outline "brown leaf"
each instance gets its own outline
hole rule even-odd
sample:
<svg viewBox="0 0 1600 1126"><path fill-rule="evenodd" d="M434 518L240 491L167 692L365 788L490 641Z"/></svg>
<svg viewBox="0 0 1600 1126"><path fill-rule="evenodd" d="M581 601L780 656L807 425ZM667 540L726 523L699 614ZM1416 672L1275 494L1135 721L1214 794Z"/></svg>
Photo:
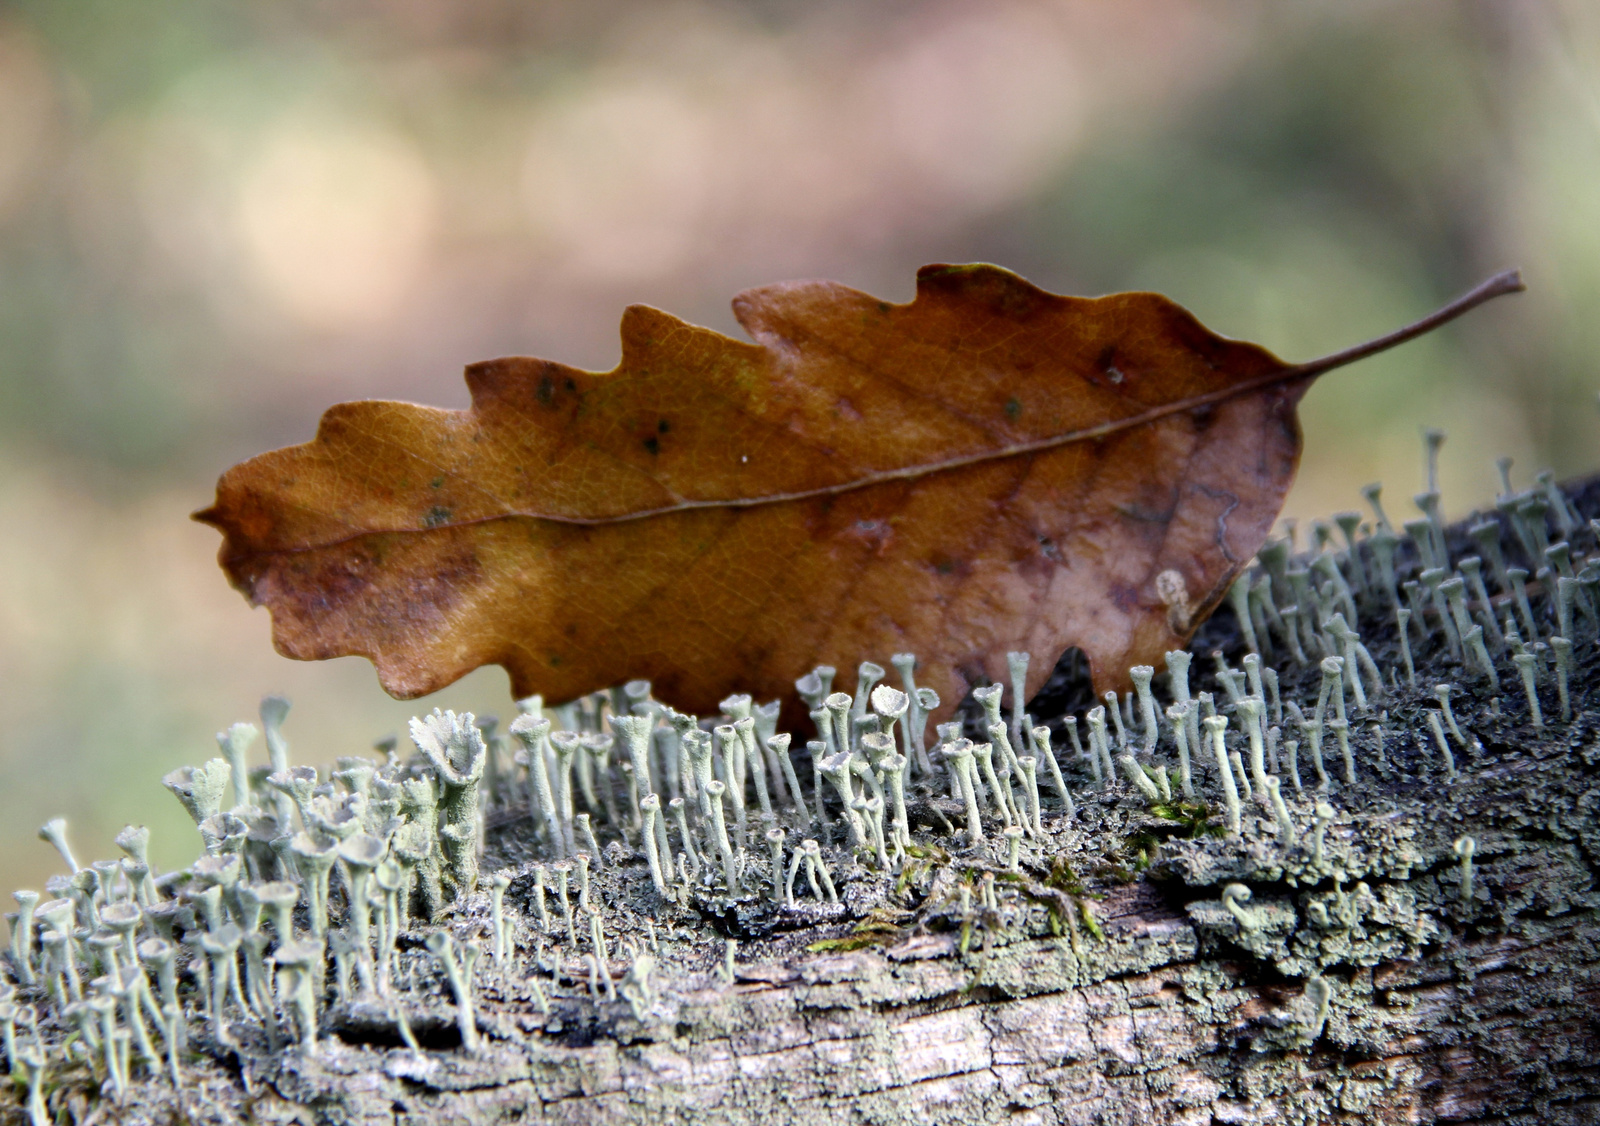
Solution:
<svg viewBox="0 0 1600 1126"><path fill-rule="evenodd" d="M1521 282L1504 274L1408 330L1314 364L1289 366L1258 346L1217 337L1169 299L1143 292L1088 299L1051 295L997 266L935 266L919 271L916 300L898 306L830 282L795 282L745 292L733 304L751 345L638 305L623 314L621 363L609 374L510 357L468 367L469 411L370 400L328 409L313 442L251 458L220 478L215 505L195 516L224 532L220 561L236 588L272 611L276 648L295 659L367 655L388 692L407 699L433 691L486 663L506 666L515 693L563 700L637 676L653 680L659 698L704 715L732 690L787 697L794 679L821 662L844 668L909 650L948 710L974 684L1005 679L1007 650L1031 651L1030 696L1069 645L1087 653L1098 690L1123 686L1127 669L1183 644L1263 541L1289 487L1301 448L1295 406L1314 375L1422 332Z"/></svg>

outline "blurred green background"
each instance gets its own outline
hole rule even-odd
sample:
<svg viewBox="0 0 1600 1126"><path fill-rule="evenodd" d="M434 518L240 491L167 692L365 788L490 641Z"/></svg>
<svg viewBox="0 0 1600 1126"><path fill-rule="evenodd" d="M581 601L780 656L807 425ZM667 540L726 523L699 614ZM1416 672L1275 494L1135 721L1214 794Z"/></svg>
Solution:
<svg viewBox="0 0 1600 1126"><path fill-rule="evenodd" d="M197 836L158 777L213 754L212 732L252 714L266 690L295 699L289 730L300 761L327 762L401 726L418 706L387 700L364 661L295 664L272 653L268 619L229 590L215 566L216 533L187 520L230 462L310 435L325 406L364 395L464 406L463 363L507 353L533 354L602 369L615 363L622 306L643 301L731 333L730 297L749 285L819 275L904 301L923 262L994 260L1062 293L1154 287L1184 302L1213 327L1304 359L1394 328L1505 265L1522 265L1532 288L1422 342L1323 380L1305 400L1306 457L1288 512L1303 518L1357 506L1359 485L1383 479L1398 510L1421 483L1420 427L1444 426L1443 495L1455 515L1493 495L1495 455L1569 474L1596 468L1600 274L1600 5L1420 0L970 2L395 0L12 0L0 14L0 884L35 886L59 864L33 831L53 813L69 817L80 858L113 854L109 838L127 821L150 823L162 863L191 857ZM506 713L506 678L490 669L424 702Z"/></svg>

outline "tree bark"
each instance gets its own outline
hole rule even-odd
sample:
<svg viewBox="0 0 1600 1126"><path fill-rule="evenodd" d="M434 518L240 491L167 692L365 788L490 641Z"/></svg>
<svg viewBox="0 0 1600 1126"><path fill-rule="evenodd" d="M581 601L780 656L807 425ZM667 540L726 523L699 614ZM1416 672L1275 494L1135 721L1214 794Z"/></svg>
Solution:
<svg viewBox="0 0 1600 1126"><path fill-rule="evenodd" d="M1317 926L1311 904L1337 907L1337 894L1300 847L1283 851L1261 819L1247 843L1174 841L1143 877L1115 887L1092 907L1104 937L1039 934L1037 910L1014 933L961 953L956 932L910 935L885 948L811 954L797 946L817 931L786 936L792 956L738 960L733 984L708 971L682 975L641 1020L623 1002L557 1006L546 1019L511 985L481 1019L490 1047L482 1058L363 1045L359 1021L348 1020L315 1061L284 1054L251 1077L253 1121L356 1123L964 1123L1582 1123L1600 1120L1600 938L1594 875L1600 838L1600 756L1579 751L1588 733L1579 727L1546 757L1480 755L1456 783L1329 826L1324 853L1357 917L1353 926ZM1217 899L1221 882L1248 878L1259 890L1249 905L1260 927L1243 932ZM1452 838L1475 835L1474 904L1464 906ZM1320 1030L1303 981L1316 968L1333 987L1329 1012Z"/></svg>

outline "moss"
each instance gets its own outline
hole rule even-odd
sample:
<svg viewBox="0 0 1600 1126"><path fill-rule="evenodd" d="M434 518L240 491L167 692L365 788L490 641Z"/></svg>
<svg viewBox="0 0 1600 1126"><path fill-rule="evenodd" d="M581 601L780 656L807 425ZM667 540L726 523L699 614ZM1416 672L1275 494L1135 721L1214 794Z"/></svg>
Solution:
<svg viewBox="0 0 1600 1126"><path fill-rule="evenodd" d="M1212 811L1207 803L1197 801L1178 800L1170 802L1163 802L1150 806L1150 812L1154 816L1172 824L1180 835L1191 840L1205 836L1221 837L1226 835L1226 827L1212 821Z"/></svg>
<svg viewBox="0 0 1600 1126"><path fill-rule="evenodd" d="M805 949L811 953L834 952L845 952L875 947L888 947L904 934L899 921L908 916L908 912L880 908L852 927L848 934L837 938L824 939L808 944Z"/></svg>

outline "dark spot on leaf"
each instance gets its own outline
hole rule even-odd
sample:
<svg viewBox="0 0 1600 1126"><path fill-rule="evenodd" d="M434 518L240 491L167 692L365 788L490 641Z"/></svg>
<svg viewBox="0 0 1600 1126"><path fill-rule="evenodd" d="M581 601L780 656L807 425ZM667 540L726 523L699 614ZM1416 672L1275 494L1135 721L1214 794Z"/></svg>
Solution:
<svg viewBox="0 0 1600 1126"><path fill-rule="evenodd" d="M1007 398L1004 408L1005 413L1009 419L1014 420L1018 418L1022 410L1022 405L1016 397Z"/></svg>
<svg viewBox="0 0 1600 1126"><path fill-rule="evenodd" d="M1115 387L1126 382L1126 374L1118 365L1118 353L1115 345L1106 345L1099 352L1092 367L1085 372L1085 379L1096 387Z"/></svg>
<svg viewBox="0 0 1600 1126"><path fill-rule="evenodd" d="M443 476L437 476L430 483L430 488L436 489L441 488L445 480Z"/></svg>
<svg viewBox="0 0 1600 1126"><path fill-rule="evenodd" d="M563 658L557 654L551 654L547 659L550 666L553 667L559 667L563 662Z"/></svg>
<svg viewBox="0 0 1600 1126"><path fill-rule="evenodd" d="M866 518L856 520L842 530L841 538L850 540L860 545L873 555L880 555L895 541L892 527L888 521Z"/></svg>
<svg viewBox="0 0 1600 1126"><path fill-rule="evenodd" d="M1140 603L1138 592L1134 587L1123 583L1112 583L1107 593L1109 599L1117 608L1126 612L1134 612L1139 609Z"/></svg>
<svg viewBox="0 0 1600 1126"><path fill-rule="evenodd" d="M665 434L669 432L671 428L669 421L663 418L664 419L659 420L657 429L659 433Z"/></svg>
<svg viewBox="0 0 1600 1126"><path fill-rule="evenodd" d="M535 398L540 404L549 405L554 399L554 386L553 381L549 376L545 376L540 379L535 392Z"/></svg>
<svg viewBox="0 0 1600 1126"><path fill-rule="evenodd" d="M1169 510L1163 511L1144 505L1136 503L1127 503L1115 506L1115 510L1121 514L1133 520L1145 523L1165 524L1170 522L1175 514L1175 506Z"/></svg>
<svg viewBox="0 0 1600 1126"><path fill-rule="evenodd" d="M659 440L654 436L650 436L643 440L643 446L650 454L655 455L659 454Z"/></svg>
<svg viewBox="0 0 1600 1126"><path fill-rule="evenodd" d="M441 505L434 505L423 516L423 526L430 529L440 527L448 522L452 511L449 507Z"/></svg>

